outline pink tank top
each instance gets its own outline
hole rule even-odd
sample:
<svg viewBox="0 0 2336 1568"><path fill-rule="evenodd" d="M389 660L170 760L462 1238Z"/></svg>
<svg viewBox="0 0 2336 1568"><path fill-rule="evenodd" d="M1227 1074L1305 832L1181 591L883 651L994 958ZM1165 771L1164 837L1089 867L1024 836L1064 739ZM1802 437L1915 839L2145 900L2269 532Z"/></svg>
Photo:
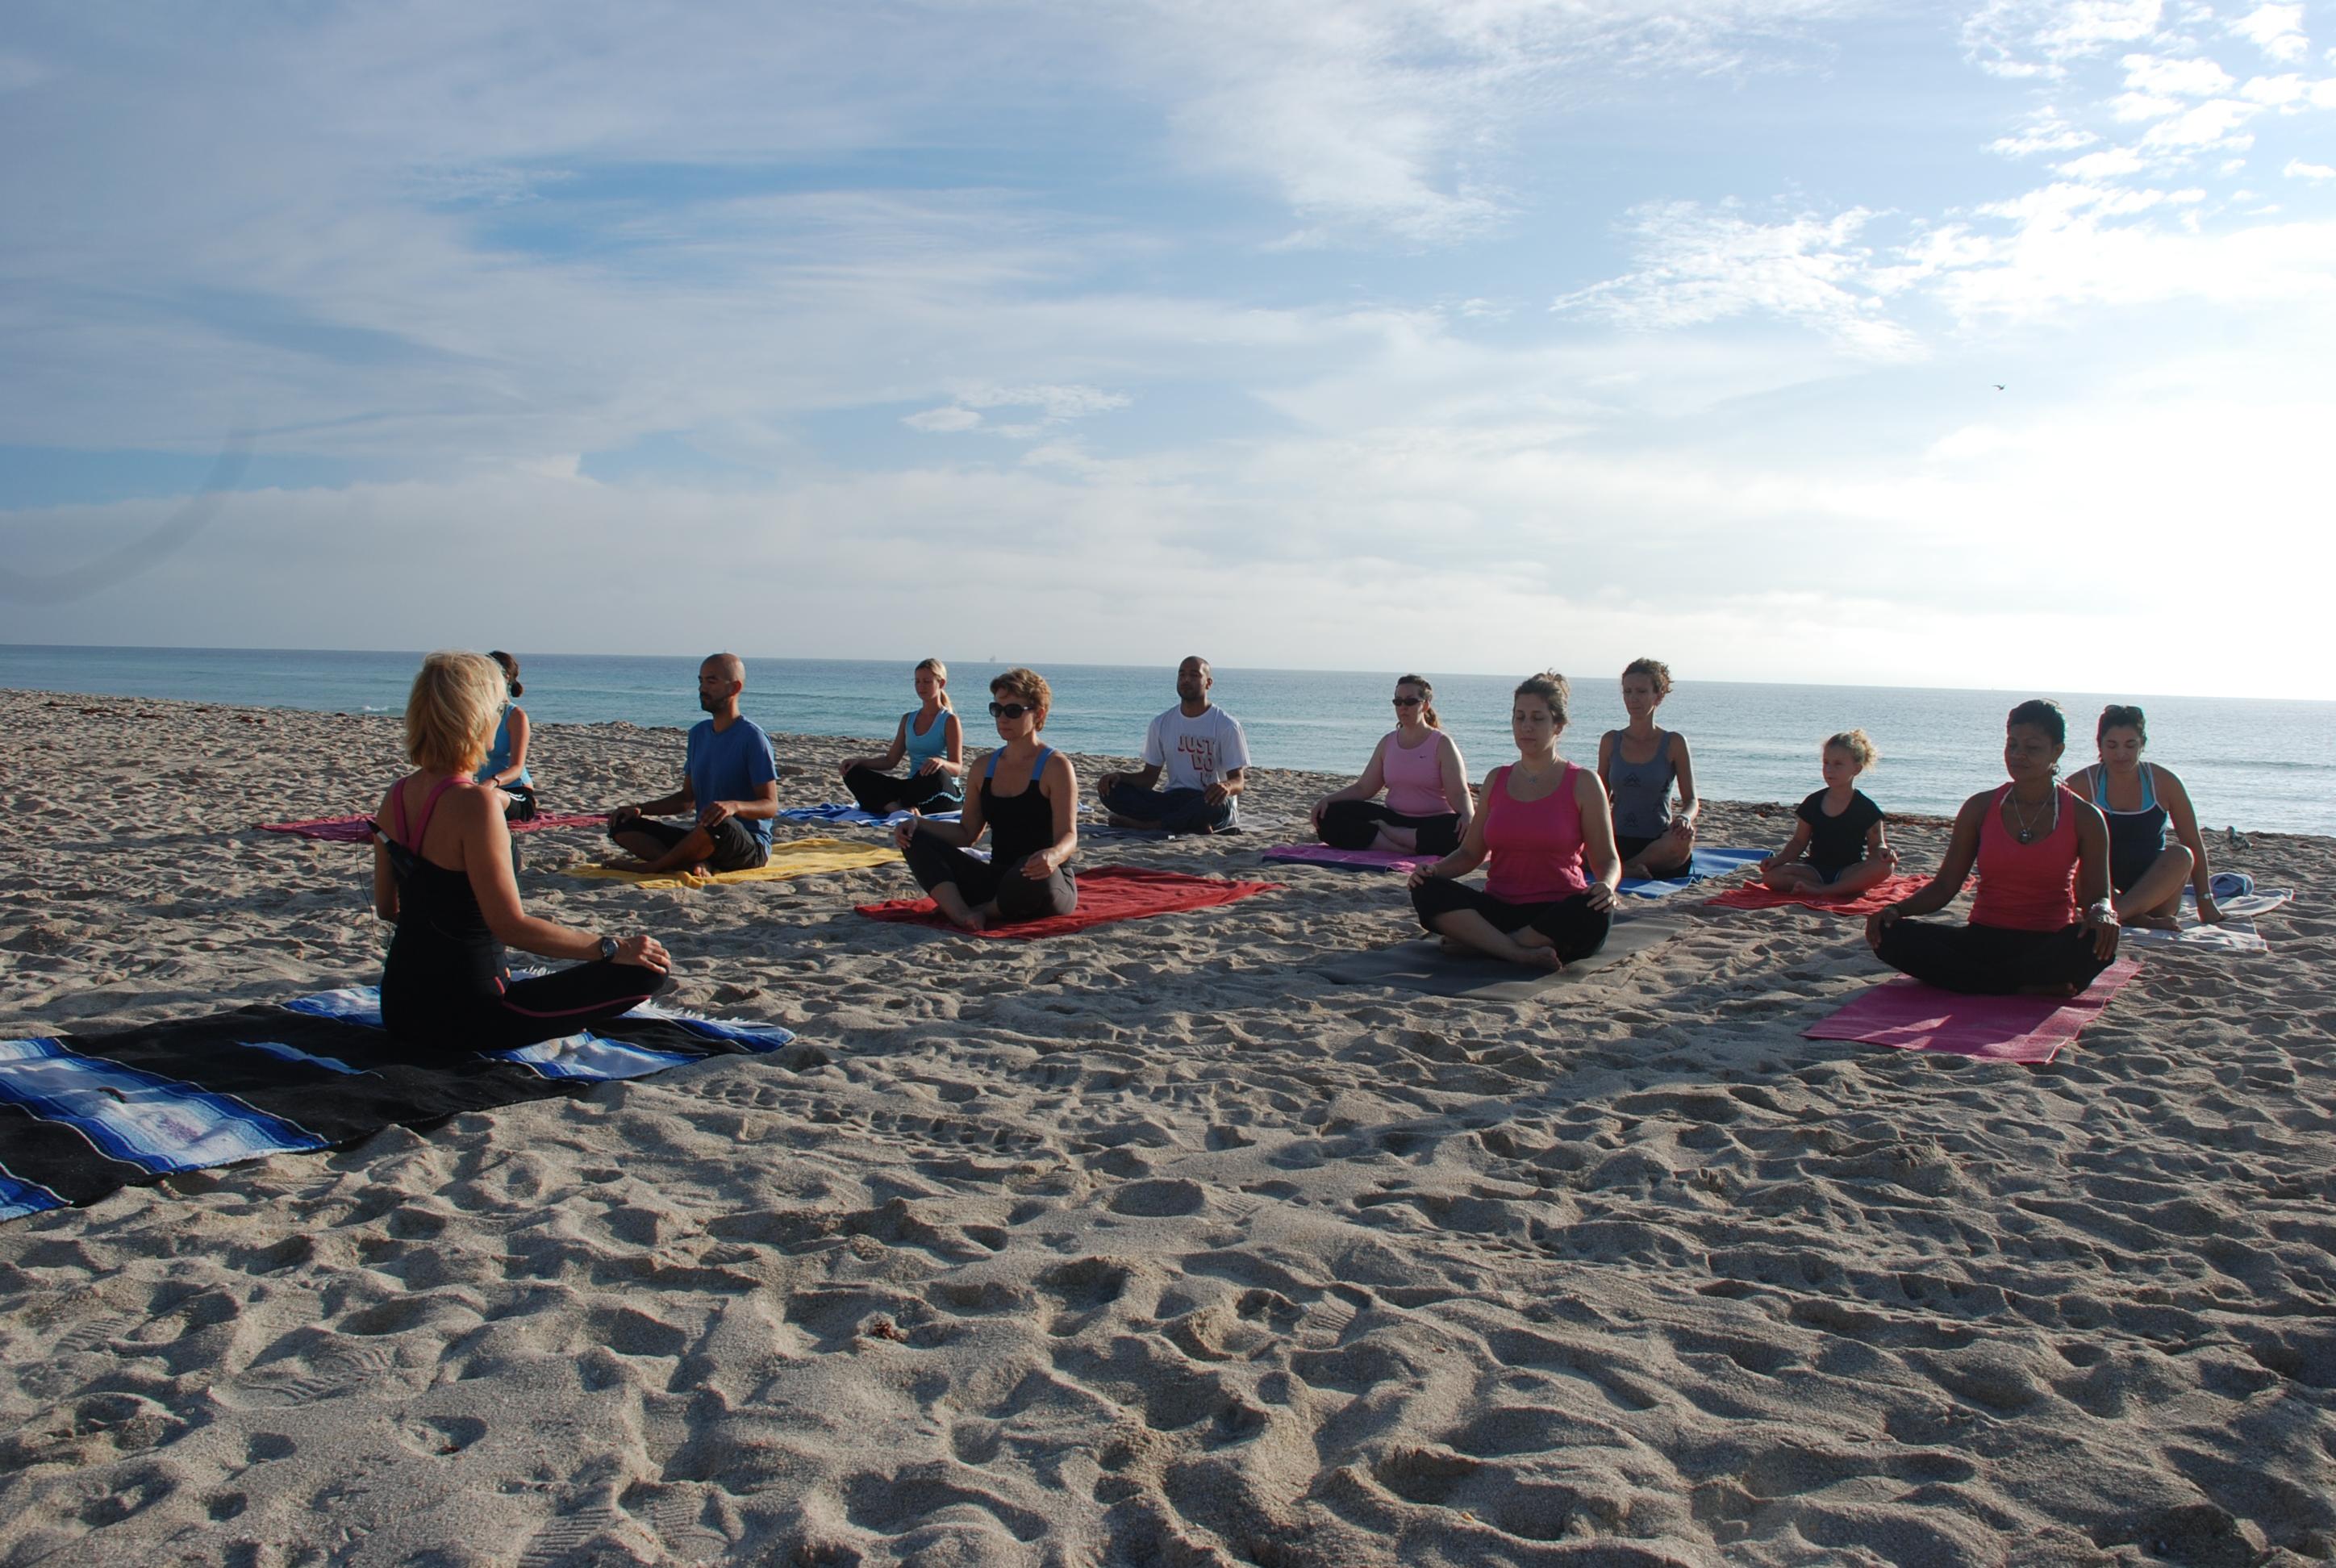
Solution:
<svg viewBox="0 0 2336 1568"><path fill-rule="evenodd" d="M1508 767L1499 769L1486 794L1484 841L1491 859L1484 891L1503 901L1523 904L1560 901L1585 891L1588 883L1582 862L1584 845L1575 783L1582 769L1569 763L1556 786L1545 797L1521 803L1507 792Z"/></svg>
<svg viewBox="0 0 2336 1568"><path fill-rule="evenodd" d="M2059 931L2079 919L2074 882L2080 856L2075 817L2080 798L2057 784L2052 799L2059 821L2050 832L2031 843L2024 844L2002 823L2002 807L2011 784L1998 789L1981 823L1975 864L1981 881L1970 921L1975 925L2029 931Z"/></svg>
<svg viewBox="0 0 2336 1568"><path fill-rule="evenodd" d="M1405 750L1397 741L1397 732L1389 734L1381 759L1387 809L1398 813L1412 816L1430 816L1452 813L1455 809L1445 795L1441 764L1445 739L1440 731L1430 730L1428 738L1414 750Z"/></svg>

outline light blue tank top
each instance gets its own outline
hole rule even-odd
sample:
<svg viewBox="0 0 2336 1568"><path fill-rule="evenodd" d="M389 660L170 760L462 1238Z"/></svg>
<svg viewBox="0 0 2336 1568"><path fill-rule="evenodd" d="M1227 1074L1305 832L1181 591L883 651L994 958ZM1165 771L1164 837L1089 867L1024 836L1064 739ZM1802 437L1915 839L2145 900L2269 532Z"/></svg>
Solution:
<svg viewBox="0 0 2336 1568"><path fill-rule="evenodd" d="M903 722L904 748L910 777L916 777L927 758L947 761L947 731L950 711L943 708L936 716L929 730L920 735L916 729L916 712L906 716ZM953 797L961 795L961 782L953 774L948 779L948 794Z"/></svg>
<svg viewBox="0 0 2336 1568"><path fill-rule="evenodd" d="M505 710L498 723L487 759L475 776L475 782L482 782L511 765L511 744L509 733L510 713L519 711L519 704L511 704ZM532 779L530 771L523 767L512 783L531 786Z"/></svg>

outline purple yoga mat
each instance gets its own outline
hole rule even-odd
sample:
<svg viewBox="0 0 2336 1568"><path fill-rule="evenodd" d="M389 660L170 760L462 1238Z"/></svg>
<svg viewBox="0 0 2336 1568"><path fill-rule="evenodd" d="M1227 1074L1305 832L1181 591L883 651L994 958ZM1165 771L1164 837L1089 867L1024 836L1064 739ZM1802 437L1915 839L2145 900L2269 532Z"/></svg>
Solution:
<svg viewBox="0 0 2336 1568"><path fill-rule="evenodd" d="M2073 998L1966 995L1940 990L1903 978L1871 989L1834 1014L1801 1031L1806 1037L1850 1040L1905 1049L1940 1051L2001 1061L2035 1065L2049 1063L2140 969L2137 960L2124 957L2102 972L2086 991Z"/></svg>
<svg viewBox="0 0 2336 1568"><path fill-rule="evenodd" d="M1436 864L1438 855L1373 850L1345 850L1321 844L1282 844L1271 846L1260 852L1263 860L1397 872L1406 873L1415 869Z"/></svg>

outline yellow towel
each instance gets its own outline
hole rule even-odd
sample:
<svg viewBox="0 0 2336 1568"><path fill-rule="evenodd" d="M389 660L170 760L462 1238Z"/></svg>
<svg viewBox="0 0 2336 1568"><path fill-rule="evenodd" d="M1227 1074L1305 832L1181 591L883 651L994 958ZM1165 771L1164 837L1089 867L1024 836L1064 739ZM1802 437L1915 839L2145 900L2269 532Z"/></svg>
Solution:
<svg viewBox="0 0 2336 1568"><path fill-rule="evenodd" d="M823 837L775 842L769 861L760 868L701 875L686 871L648 873L585 864L562 868L569 874L583 878L620 881L648 888L697 888L715 884L790 879L832 872L863 868L901 860L900 852L891 848Z"/></svg>

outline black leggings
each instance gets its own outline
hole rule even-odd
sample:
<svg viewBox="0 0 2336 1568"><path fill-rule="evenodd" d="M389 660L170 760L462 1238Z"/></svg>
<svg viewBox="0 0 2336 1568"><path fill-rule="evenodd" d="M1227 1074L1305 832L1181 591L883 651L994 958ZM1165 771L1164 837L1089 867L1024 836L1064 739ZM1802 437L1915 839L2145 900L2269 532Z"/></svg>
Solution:
<svg viewBox="0 0 2336 1568"><path fill-rule="evenodd" d="M1883 962L1924 983L1946 990L1970 994L2072 993L2086 989L2111 961L2096 955L2090 932L2079 922L2055 931L2033 931L1995 927L1900 919L1885 930L1876 953Z"/></svg>
<svg viewBox="0 0 2336 1568"><path fill-rule="evenodd" d="M1660 835L1644 837L1634 835L1617 835L1617 847L1621 860L1625 862L1640 854L1650 845L1660 841ZM1651 880L1670 880L1685 875L1690 867L1689 860L1681 860L1674 865L1663 867L1649 866L1645 874Z"/></svg>
<svg viewBox="0 0 2336 1568"><path fill-rule="evenodd" d="M883 815L900 810L927 807L946 796L951 807L958 803L954 793L957 776L941 770L900 778L864 765L855 765L843 774L843 783L861 810Z"/></svg>
<svg viewBox="0 0 2336 1568"><path fill-rule="evenodd" d="M1411 891L1412 901L1423 928L1443 935L1436 921L1440 915L1471 910L1504 933L1529 926L1550 939L1560 959L1571 962L1597 952L1606 941L1611 924L1611 911L1591 909L1587 891L1554 902L1513 903L1498 899L1478 887L1445 877L1429 877Z"/></svg>
<svg viewBox="0 0 2336 1568"><path fill-rule="evenodd" d="M994 901L1001 920L1018 921L1071 913L1077 903L1076 883L1068 867L1058 867L1044 879L1032 879L1021 873L1027 854L1002 867L920 833L911 838L904 853L908 869L928 892L945 883L953 883L968 907L977 909Z"/></svg>
<svg viewBox="0 0 2336 1568"><path fill-rule="evenodd" d="M1348 800L1333 803L1323 810L1319 835L1325 844L1344 850L1363 850L1372 848L1380 824L1413 829L1418 852L1444 855L1459 847L1458 814L1411 815L1397 813L1377 802Z"/></svg>
<svg viewBox="0 0 2336 1568"><path fill-rule="evenodd" d="M507 984L499 997L451 989L419 996L387 975L382 987L384 1025L402 1042L445 1054L511 1049L567 1036L611 1021L644 1001L670 990L675 983L670 975L642 967L599 959Z"/></svg>

